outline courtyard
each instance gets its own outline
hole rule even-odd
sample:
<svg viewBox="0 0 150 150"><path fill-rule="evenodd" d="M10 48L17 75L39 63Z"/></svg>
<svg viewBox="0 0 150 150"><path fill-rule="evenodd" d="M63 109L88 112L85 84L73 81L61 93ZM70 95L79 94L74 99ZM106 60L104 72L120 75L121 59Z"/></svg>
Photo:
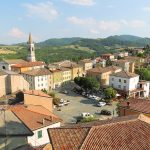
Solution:
<svg viewBox="0 0 150 150"><path fill-rule="evenodd" d="M89 99L80 95L77 94L71 91L70 90L68 94L63 94L57 91L55 91L57 97L58 97L65 100L69 100L70 102L70 104L66 106L62 106L60 111L59 112L57 108L54 109L54 113L60 117L66 123L75 123L77 118L77 117L81 116L81 113L86 112L87 112L99 119L102 120L113 117L117 116L116 111L116 106L117 102L112 102L112 104L111 106L105 105L107 106L98 107L97 105L97 101L95 100ZM101 115L98 113L103 109L105 109L111 111L112 115L111 116L107 116Z"/></svg>

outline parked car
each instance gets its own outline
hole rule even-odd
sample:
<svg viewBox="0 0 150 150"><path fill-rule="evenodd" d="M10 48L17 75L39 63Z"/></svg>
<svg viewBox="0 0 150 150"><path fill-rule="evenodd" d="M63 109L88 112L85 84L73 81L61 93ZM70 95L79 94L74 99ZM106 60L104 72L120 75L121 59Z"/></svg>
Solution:
<svg viewBox="0 0 150 150"><path fill-rule="evenodd" d="M59 103L58 106L60 107L64 106L64 103Z"/></svg>
<svg viewBox="0 0 150 150"><path fill-rule="evenodd" d="M106 102L98 102L97 105L99 107L105 106L106 104Z"/></svg>
<svg viewBox="0 0 150 150"><path fill-rule="evenodd" d="M60 103L63 103L64 101L64 99L60 99Z"/></svg>
<svg viewBox="0 0 150 150"><path fill-rule="evenodd" d="M89 114L91 113L85 112L81 114L82 118L91 117L93 117L93 115Z"/></svg>
<svg viewBox="0 0 150 150"><path fill-rule="evenodd" d="M62 92L61 90L61 93L66 94L68 94L68 91L67 90L63 90Z"/></svg>
<svg viewBox="0 0 150 150"><path fill-rule="evenodd" d="M67 105L71 102L69 100L62 102L65 104L63 105Z"/></svg>
<svg viewBox="0 0 150 150"><path fill-rule="evenodd" d="M99 114L104 115L109 115L107 116L111 115L111 111L109 111L104 109L100 111L102 112Z"/></svg>
<svg viewBox="0 0 150 150"><path fill-rule="evenodd" d="M87 92L82 92L83 97L86 93Z"/></svg>

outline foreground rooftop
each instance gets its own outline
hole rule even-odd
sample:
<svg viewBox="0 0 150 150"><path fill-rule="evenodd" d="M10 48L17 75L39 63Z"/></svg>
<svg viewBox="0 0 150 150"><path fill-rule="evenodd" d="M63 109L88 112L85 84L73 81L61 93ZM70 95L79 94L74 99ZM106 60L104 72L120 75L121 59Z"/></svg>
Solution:
<svg viewBox="0 0 150 150"><path fill-rule="evenodd" d="M60 149L67 150L119 150L132 150L130 149L137 150L145 150L150 149L150 118L147 117L141 114L138 118L134 118L127 120L115 122L110 123L96 126L86 127L80 126L82 127L62 128L48 129L50 140L52 141L52 145L54 150L62 150Z"/></svg>

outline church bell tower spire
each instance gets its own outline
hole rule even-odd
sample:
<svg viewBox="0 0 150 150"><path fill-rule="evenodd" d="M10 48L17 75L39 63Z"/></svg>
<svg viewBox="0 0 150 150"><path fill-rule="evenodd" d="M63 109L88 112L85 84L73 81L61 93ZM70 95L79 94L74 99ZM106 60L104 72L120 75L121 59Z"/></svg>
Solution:
<svg viewBox="0 0 150 150"><path fill-rule="evenodd" d="M28 45L28 49L29 53L27 59L29 62L35 62L36 61L35 58L35 52L34 41L33 43L31 32L29 35L28 43L27 41Z"/></svg>

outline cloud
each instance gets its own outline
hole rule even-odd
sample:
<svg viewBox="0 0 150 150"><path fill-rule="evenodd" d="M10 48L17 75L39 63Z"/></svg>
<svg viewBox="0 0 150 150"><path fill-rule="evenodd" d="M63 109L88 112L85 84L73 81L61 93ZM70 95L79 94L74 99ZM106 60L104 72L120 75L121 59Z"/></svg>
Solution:
<svg viewBox="0 0 150 150"><path fill-rule="evenodd" d="M125 19L113 21L111 20L112 21L106 20L97 20L93 18L84 18L86 19L76 17L74 16L70 17L69 16L68 20L70 23L75 25L79 25L90 32L92 34L109 33L115 33L120 30L122 29L129 28L142 28L146 26L147 25L146 22L145 22L141 20L123 20Z"/></svg>
<svg viewBox="0 0 150 150"><path fill-rule="evenodd" d="M82 25L91 25L96 24L96 20L92 18L90 18L84 19L73 16L71 17L69 17L68 20L70 22L73 24Z"/></svg>
<svg viewBox="0 0 150 150"><path fill-rule="evenodd" d="M79 5L86 6L90 6L95 4L94 0L62 0L64 1L71 4Z"/></svg>
<svg viewBox="0 0 150 150"><path fill-rule="evenodd" d="M15 38L19 38L17 39L24 38L25 37L25 33L20 30L19 28L15 27L14 27L10 30L9 35Z"/></svg>
<svg viewBox="0 0 150 150"><path fill-rule="evenodd" d="M116 21L103 21L105 20L100 21L92 18L83 19L73 16L74 17L69 17L68 20L70 23L78 25L82 25L83 26L92 28L90 31L92 32L90 33L95 33L98 31L93 29L94 28L97 28L95 29L106 31L106 30L109 31L107 30L112 31L116 31L120 29L120 23Z"/></svg>
<svg viewBox="0 0 150 150"><path fill-rule="evenodd" d="M141 28L146 26L146 22L142 20L133 20L129 21L125 20L121 20L121 22L124 26L134 28Z"/></svg>
<svg viewBox="0 0 150 150"><path fill-rule="evenodd" d="M32 4L28 3L23 5L26 9L27 7L27 13L28 13L27 15L31 17L37 17L45 20L50 21L58 17L59 13L54 7L52 2L46 1L48 2L42 2L34 4Z"/></svg>

